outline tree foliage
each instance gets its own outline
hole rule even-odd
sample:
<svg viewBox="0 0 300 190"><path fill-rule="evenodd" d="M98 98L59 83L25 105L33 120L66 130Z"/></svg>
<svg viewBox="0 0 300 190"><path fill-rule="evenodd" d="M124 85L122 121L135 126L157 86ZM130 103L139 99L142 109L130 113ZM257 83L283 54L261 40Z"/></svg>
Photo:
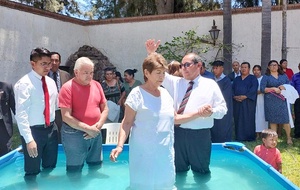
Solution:
<svg viewBox="0 0 300 190"><path fill-rule="evenodd" d="M188 53L195 53L199 55L203 58L205 62L210 63L216 60L221 60L225 61L223 56L221 54L224 49L228 51L233 54L239 51L244 46L241 44L235 44L225 45L217 41L216 46L212 46L213 42L211 40L209 35L198 36L195 30L190 30L185 32L182 32L182 36L173 37L173 38L170 42L166 42L158 47L157 52L161 53L169 62L175 60L180 62L183 57ZM215 48L217 51L214 57L207 58L207 53Z"/></svg>
<svg viewBox="0 0 300 190"><path fill-rule="evenodd" d="M216 0L155 0L113 0L109 1L105 0L93 0L89 3L90 5L89 10L84 15L90 19L96 19L115 18L126 17L141 16L161 14L169 14L174 13L189 12L209 10L216 10L220 8L220 3Z"/></svg>
<svg viewBox="0 0 300 190"><path fill-rule="evenodd" d="M35 7L41 9L69 16L80 18L91 19L122 18L127 17L151 15L162 14L180 13L187 12L204 11L217 10L222 9L223 3L224 0L87 0L83 1L75 0L10 0L13 1L18 2ZM233 8L241 8L250 7L261 6L262 0L232 0L232 4ZM284 0L271 0L273 5L281 5ZM288 0L288 4L299 3L300 0Z"/></svg>
<svg viewBox="0 0 300 190"><path fill-rule="evenodd" d="M183 56L189 53L193 52L199 55L202 55L206 53L211 48L207 45L210 44L209 40L208 35L198 36L195 30L188 30L190 31L182 32L183 36L179 36L175 37L170 41L172 42L165 42L165 44L159 46L157 52L161 53L168 61L175 60L180 62Z"/></svg>
<svg viewBox="0 0 300 190"><path fill-rule="evenodd" d="M80 10L80 8L78 2L75 0L15 0L13 1L17 2L35 7L36 8L53 12L66 15L69 16L79 16L83 13Z"/></svg>

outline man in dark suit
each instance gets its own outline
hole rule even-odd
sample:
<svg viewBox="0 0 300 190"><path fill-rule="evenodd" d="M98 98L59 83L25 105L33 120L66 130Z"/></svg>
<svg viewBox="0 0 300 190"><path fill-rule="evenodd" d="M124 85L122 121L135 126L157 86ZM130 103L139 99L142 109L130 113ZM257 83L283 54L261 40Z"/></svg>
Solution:
<svg viewBox="0 0 300 190"><path fill-rule="evenodd" d="M71 79L70 74L67 72L60 69L59 68L61 61L61 55L57 52L51 52L51 59L52 67L48 75L50 77L55 81L57 87L58 93L64 83ZM60 109L57 107L55 114L55 122L58 127L58 143L61 144L61 134L62 118Z"/></svg>
<svg viewBox="0 0 300 190"><path fill-rule="evenodd" d="M4 82L0 82L0 98L1 102L0 107L0 156L1 156L7 153L11 150L11 139L13 132L13 126L11 110L15 115L15 105L14 92L11 84L6 83Z"/></svg>
<svg viewBox="0 0 300 190"><path fill-rule="evenodd" d="M241 75L240 70L240 65L238 61L234 61L232 64L233 72L227 75L230 79L232 82L236 77Z"/></svg>

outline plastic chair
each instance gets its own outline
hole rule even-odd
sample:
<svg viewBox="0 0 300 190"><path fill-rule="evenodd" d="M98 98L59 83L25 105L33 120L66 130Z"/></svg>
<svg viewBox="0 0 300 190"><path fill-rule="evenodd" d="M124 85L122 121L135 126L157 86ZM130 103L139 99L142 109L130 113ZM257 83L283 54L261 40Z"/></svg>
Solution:
<svg viewBox="0 0 300 190"><path fill-rule="evenodd" d="M101 129L106 129L106 139L105 144L117 144L118 140L119 131L121 124L122 123L105 123L102 127Z"/></svg>

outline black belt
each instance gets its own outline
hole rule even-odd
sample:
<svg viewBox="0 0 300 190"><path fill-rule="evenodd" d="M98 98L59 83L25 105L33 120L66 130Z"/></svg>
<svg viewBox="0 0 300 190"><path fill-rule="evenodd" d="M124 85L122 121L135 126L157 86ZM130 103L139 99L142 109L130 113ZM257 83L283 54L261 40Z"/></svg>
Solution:
<svg viewBox="0 0 300 190"><path fill-rule="evenodd" d="M35 125L29 127L36 128L45 128L50 127L54 125L54 121L50 122L50 124L49 126L45 125L47 124Z"/></svg>

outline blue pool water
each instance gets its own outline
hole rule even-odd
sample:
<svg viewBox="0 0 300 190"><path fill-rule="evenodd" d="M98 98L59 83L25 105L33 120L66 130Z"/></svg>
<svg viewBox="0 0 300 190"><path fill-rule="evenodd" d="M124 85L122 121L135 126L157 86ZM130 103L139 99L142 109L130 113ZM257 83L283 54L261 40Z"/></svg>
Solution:
<svg viewBox="0 0 300 190"><path fill-rule="evenodd" d="M176 188L181 189L227 190L241 190L239 189L248 190L264 190L274 189L278 190L285 189L299 189L297 187L268 165L264 164L246 149L241 151L233 150L226 149L220 144L215 144L213 147L211 162L211 174L210 178L194 177L191 171L186 178L177 178ZM109 156L110 150L115 146L104 146L103 159L103 167L96 173L89 173L86 165L83 169L81 180L72 181L66 176L65 167L65 156L62 150L59 153L57 167L50 174L42 173L37 176L36 183L29 186L24 182L23 159L23 155L17 152L10 161L4 161L0 159L0 189L7 190L39 189L44 190L74 189L87 190L93 189L116 190L122 190L129 189L128 148L118 157L118 161L115 163L109 161Z"/></svg>

